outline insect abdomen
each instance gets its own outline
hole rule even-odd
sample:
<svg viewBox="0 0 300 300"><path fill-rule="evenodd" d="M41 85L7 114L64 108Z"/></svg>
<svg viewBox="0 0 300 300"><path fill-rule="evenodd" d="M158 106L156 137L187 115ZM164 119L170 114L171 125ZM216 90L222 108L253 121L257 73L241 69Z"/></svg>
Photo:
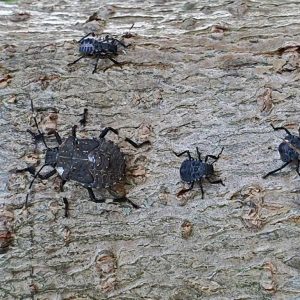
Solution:
<svg viewBox="0 0 300 300"><path fill-rule="evenodd" d="M191 182L199 180L204 176L213 174L213 166L209 164L204 163L198 160L185 160L182 164L180 170L180 175L182 180L186 182Z"/></svg>
<svg viewBox="0 0 300 300"><path fill-rule="evenodd" d="M95 52L95 44L98 42L95 39L87 38L80 43L79 49L80 53L87 55L93 55Z"/></svg>

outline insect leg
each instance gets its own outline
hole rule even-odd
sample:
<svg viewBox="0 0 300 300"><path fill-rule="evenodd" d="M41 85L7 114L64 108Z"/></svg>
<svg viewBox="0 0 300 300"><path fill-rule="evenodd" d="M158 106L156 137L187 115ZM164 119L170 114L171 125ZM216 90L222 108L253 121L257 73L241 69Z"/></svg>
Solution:
<svg viewBox="0 0 300 300"><path fill-rule="evenodd" d="M96 71L100 57L96 57L96 62L94 66L94 68L92 72L93 75Z"/></svg>
<svg viewBox="0 0 300 300"><path fill-rule="evenodd" d="M213 163L215 163L220 157L220 156L222 153L224 149L224 148L223 146L220 152L217 156L211 155L206 155L205 160L206 163L209 157L210 158L211 158L215 160Z"/></svg>
<svg viewBox="0 0 300 300"><path fill-rule="evenodd" d="M30 166L28 167L23 169L17 170L16 169L16 173L27 172L28 172L34 176L40 178L42 180L47 179L56 174L56 170L54 169L45 174L41 174L37 173L36 175L35 171L35 167L34 166Z"/></svg>
<svg viewBox="0 0 300 300"><path fill-rule="evenodd" d="M131 44L126 45L122 42L119 40L115 39L116 42L122 46L126 48L130 46Z"/></svg>
<svg viewBox="0 0 300 300"><path fill-rule="evenodd" d="M122 64L117 61L110 56L106 55L101 55L101 57L99 58L104 59L106 58L110 60L115 64L119 66L121 67L119 68L122 68ZM106 67L103 71L104 72L113 67L115 65L110 66Z"/></svg>
<svg viewBox="0 0 300 300"><path fill-rule="evenodd" d="M111 131L116 134L118 135L118 130L115 129L111 127L108 127L104 128L100 134L99 138L104 138L109 131ZM143 142L139 144L138 144L130 139L126 137L125 140L126 142L130 143L133 147L138 148L139 148L147 144L150 144L150 142L148 141Z"/></svg>
<svg viewBox="0 0 300 300"><path fill-rule="evenodd" d="M145 141L141 143L138 144L130 139L126 137L125 140L127 142L133 146L133 147L137 148L141 148L142 146L151 144L150 141Z"/></svg>
<svg viewBox="0 0 300 300"><path fill-rule="evenodd" d="M204 199L204 192L202 184L202 180L201 179L198 181L201 191L202 199Z"/></svg>
<svg viewBox="0 0 300 300"><path fill-rule="evenodd" d="M198 160L202 162L201 157L201 153L199 151L198 147L196 147L197 154L198 156Z"/></svg>
<svg viewBox="0 0 300 300"><path fill-rule="evenodd" d="M30 134L32 137L34 141L34 143L35 145L42 141L43 143L44 139L44 134L42 133L35 133L32 131L28 129L27 128L27 132L30 133Z"/></svg>
<svg viewBox="0 0 300 300"><path fill-rule="evenodd" d="M109 190L109 193L114 197L116 197L112 200L114 201L113 204L119 203L122 202L129 202L133 207L137 209L141 207L139 206L133 202L125 196L123 196L119 197L117 193L113 190ZM117 203L114 203L115 202Z"/></svg>
<svg viewBox="0 0 300 300"><path fill-rule="evenodd" d="M58 132L56 131L54 131L54 134L57 142L60 146L62 144L62 140Z"/></svg>
<svg viewBox="0 0 300 300"><path fill-rule="evenodd" d="M82 56L76 60L75 61L68 64L68 66L70 66L76 63L80 60L86 56Z"/></svg>
<svg viewBox="0 0 300 300"><path fill-rule="evenodd" d="M39 140L43 140L42 141L47 149L49 149L49 147L48 147L44 138L44 134L40 131L37 120L35 116L33 116L33 119L35 123L35 125L38 131L38 134L34 134L31 130L27 130L27 132L29 132L33 137L35 141L36 144ZM31 103L31 108L33 115L34 113L34 108L33 101L34 100L30 99Z"/></svg>
<svg viewBox="0 0 300 300"><path fill-rule="evenodd" d="M45 174L38 174L38 175L37 177L43 180L47 179L51 177L56 174L56 169L54 169Z"/></svg>
<svg viewBox="0 0 300 300"><path fill-rule="evenodd" d="M26 196L25 204L25 208L29 207L28 206L28 200L31 189L35 180L40 174L40 173L42 170L46 165L45 163L38 171L34 176L31 182L30 183L29 187L29 191Z"/></svg>
<svg viewBox="0 0 300 300"><path fill-rule="evenodd" d="M212 181L208 178L205 178L212 184L222 184L224 187L225 185L221 179L219 180Z"/></svg>
<svg viewBox="0 0 300 300"><path fill-rule="evenodd" d="M64 180L62 179L60 183L60 192L63 192L65 190L63 188L65 184L67 181L68 180Z"/></svg>
<svg viewBox="0 0 300 300"><path fill-rule="evenodd" d="M284 127L274 127L272 123L271 126L273 129L273 130L277 131L278 130L283 130L289 135L291 135L290 131L286 128Z"/></svg>
<svg viewBox="0 0 300 300"><path fill-rule="evenodd" d="M193 181L188 189L183 189L177 193L177 197L178 197L189 191L193 189L194 185L194 183Z"/></svg>
<svg viewBox="0 0 300 300"><path fill-rule="evenodd" d="M44 142L44 133L35 133L28 129L27 128L27 132L31 134L32 138L34 139L34 143L36 144L40 142L40 141ZM61 138L58 133L59 132L54 131L54 133L53 133L55 136L56 140L59 145L63 143L62 142ZM50 133L49 134L50 136Z"/></svg>
<svg viewBox="0 0 300 300"><path fill-rule="evenodd" d="M178 157L179 157L186 153L188 156L189 160L193 159L192 158L190 154L189 150L187 150L180 153L177 153L173 151L174 154Z"/></svg>
<svg viewBox="0 0 300 300"><path fill-rule="evenodd" d="M286 167L290 162L288 162L286 163L277 169L274 170L268 173L262 177L264 179L268 177L269 175L273 174Z"/></svg>
<svg viewBox="0 0 300 300"><path fill-rule="evenodd" d="M300 176L299 168L300 166L300 162L298 158L297 163L296 171L299 176Z"/></svg>
<svg viewBox="0 0 300 300"><path fill-rule="evenodd" d="M103 129L100 134L99 138L104 138L109 131L110 131L118 135L118 130L115 129L111 127L107 127Z"/></svg>
<svg viewBox="0 0 300 300"><path fill-rule="evenodd" d="M76 135L77 125L74 125L72 128L72 135L74 138L75 139L76 139Z"/></svg>
<svg viewBox="0 0 300 300"><path fill-rule="evenodd" d="M87 187L85 187L88 191L91 202L92 201L96 203L104 203L105 201L105 199L98 199L96 198L94 193L92 189L93 188Z"/></svg>
<svg viewBox="0 0 300 300"><path fill-rule="evenodd" d="M35 168L34 166L30 166L23 169L20 169L16 170L16 173L28 172L33 175L35 175Z"/></svg>
<svg viewBox="0 0 300 300"><path fill-rule="evenodd" d="M83 118L78 122L83 126L85 126L87 121L88 110L89 109L85 108L83 114L82 113Z"/></svg>
<svg viewBox="0 0 300 300"><path fill-rule="evenodd" d="M67 219L69 216L69 203L67 199L67 198L64 197L63 200L65 208L64 206L64 208L65 214L64 214Z"/></svg>
<svg viewBox="0 0 300 300"><path fill-rule="evenodd" d="M125 197L115 198L112 200L115 202L119 202L117 203L124 202L129 202L135 209L139 209L141 207L139 206L126 197L124 196Z"/></svg>
<svg viewBox="0 0 300 300"><path fill-rule="evenodd" d="M110 60L115 64L118 65L122 68L122 64L117 61L114 59L110 57L106 57Z"/></svg>

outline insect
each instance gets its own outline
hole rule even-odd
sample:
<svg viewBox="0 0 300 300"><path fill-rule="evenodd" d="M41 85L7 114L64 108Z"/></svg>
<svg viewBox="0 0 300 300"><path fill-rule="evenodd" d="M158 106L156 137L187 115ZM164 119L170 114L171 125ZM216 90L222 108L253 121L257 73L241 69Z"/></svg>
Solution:
<svg viewBox="0 0 300 300"><path fill-rule="evenodd" d="M189 183L190 187L187 189L183 189L177 193L177 197L193 189L195 182L199 183L202 195L202 200L204 197L204 193L202 185L202 179L205 178L212 184L221 184L225 186L221 179L213 181L208 177L214 174L213 164L218 160L224 149L224 146L221 151L217 156L211 155L206 155L204 162L202 161L200 153L198 147L196 147L197 155L198 155L198 159L193 158L188 150L182 152L178 154L174 152L174 153L178 158L184 154L188 154L188 159L184 160L181 165L180 170L180 174L182 181ZM209 158L215 159L212 163L207 163Z"/></svg>
<svg viewBox="0 0 300 300"><path fill-rule="evenodd" d="M90 33L85 36L79 41L79 52L83 55L73 62L68 64L69 66L75 64L80 60L85 57L96 57L96 62L92 73L95 73L100 59L109 59L115 64L121 67L123 65L114 59L119 53L119 47L127 48L131 45L126 45L119 40L107 35L103 38L95 38L95 33Z"/></svg>
<svg viewBox="0 0 300 300"><path fill-rule="evenodd" d="M41 140L46 148L45 161L41 168L35 174L35 168L31 166L17 171L18 172L28 171L34 176L29 186L29 191L37 177L41 179L47 179L58 173L62 180L61 186L61 190L66 182L72 180L77 182L87 189L91 201L99 203L105 202L105 198L97 199L92 188L100 188L108 190L115 197L115 193L112 189L115 185L123 180L125 176L125 160L124 155L116 144L111 141L104 139L108 132L112 132L118 135L118 130L108 127L101 131L99 138L87 139L81 139L77 138L76 133L77 125L73 126L71 135L64 140L60 136L57 131L52 132L55 136L58 146L53 148L48 147L43 134L40 130L35 115L33 118L38 131L37 135L29 130L35 140ZM126 197L122 196L113 198L113 203L128 201L134 208L139 208L139 206ZM138 144L128 138L124 139L135 148L139 148L151 142L147 141ZM51 166L52 170L45 174L41 174L42 169L47 166ZM68 204L66 199L64 199L65 209L65 216L67 216ZM25 205L27 207L29 192L27 193ZM87 115L87 109L82 116L85 119ZM31 106L32 112L34 112L33 103L31 99ZM86 120L81 121L85 124Z"/></svg>
<svg viewBox="0 0 300 300"><path fill-rule="evenodd" d="M270 172L263 176L263 178L267 178L268 176L273 174L281 170L291 163L295 161L297 165L296 170L297 174L300 176L299 168L300 166L299 155L300 157L300 137L291 134L289 130L284 127L274 127L271 123L271 127L276 131L280 130L284 130L287 134L284 139L282 143L278 146L278 150L280 155L281 160L285 163L282 166Z"/></svg>

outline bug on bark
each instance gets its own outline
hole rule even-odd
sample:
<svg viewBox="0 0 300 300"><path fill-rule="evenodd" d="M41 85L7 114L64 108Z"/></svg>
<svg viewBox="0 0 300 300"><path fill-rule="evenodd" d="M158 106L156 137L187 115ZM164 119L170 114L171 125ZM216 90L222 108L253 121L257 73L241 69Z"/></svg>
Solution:
<svg viewBox="0 0 300 300"><path fill-rule="evenodd" d="M37 139L42 141L46 148L45 161L42 167L36 173L34 167L31 166L21 170L17 170L17 172L29 171L34 177L30 184L29 188L29 192L36 178L47 179L58 173L62 180L61 189L66 182L72 180L77 182L87 189L91 201L100 203L105 202L105 199L96 199L93 188L107 189L114 197L115 194L112 188L118 183L122 181L125 177L125 158L119 147L111 141L104 139L108 132L112 132L118 134L117 130L107 126L100 134L99 138L87 139L81 139L77 138L76 133L77 125L73 126L71 135L63 141L57 131L52 132L55 136L58 146L53 148L48 147L43 134L39 129L37 121L35 117L33 117L38 133L38 135L29 130L35 141ZM114 198L113 202L121 202L128 201L135 209L140 207L124 196ZM124 139L134 147L138 148L151 143L148 141L138 144L128 138ZM42 169L47 166L51 166L52 170L45 174L41 174ZM29 194L28 191L25 204L27 206ZM87 109L82 117L85 119L87 115ZM67 212L68 206L66 199L64 200ZM31 100L32 113L34 111L33 104ZM87 120L81 120L84 125Z"/></svg>
<svg viewBox="0 0 300 300"><path fill-rule="evenodd" d="M119 40L107 35L103 38L96 38L94 33L90 33L85 36L79 41L79 52L83 55L73 62L68 64L69 66L75 64L80 60L85 57L92 57L96 58L96 62L92 73L96 73L97 66L100 59L108 59L117 65L121 67L123 65L114 59L119 53L120 47L126 48L131 45L126 45Z"/></svg>
<svg viewBox="0 0 300 300"><path fill-rule="evenodd" d="M270 172L263 176L263 178L267 178L268 176L273 174L281 170L291 163L296 161L296 171L299 176L300 176L300 170L299 172L300 163L299 159L300 155L300 137L292 134L290 132L287 128L283 127L274 127L271 123L271 127L276 131L280 130L284 130L287 134L287 136L285 136L284 140L278 147L279 154L281 159L284 163L282 166Z"/></svg>
<svg viewBox="0 0 300 300"><path fill-rule="evenodd" d="M193 189L195 181L199 184L201 190L202 196L202 200L204 197L204 193L202 184L202 180L205 179L212 184L221 184L224 186L223 180L211 180L210 177L214 174L214 170L213 165L219 158L224 149L224 146L221 151L217 156L211 155L206 155L204 162L202 161L200 153L198 147L196 147L198 159L193 158L188 150L184 151L181 153L174 153L178 158L184 154L188 154L188 159L183 161L180 168L180 172L181 180L190 184L190 187L187 189L183 189L177 193L177 197ZM214 159L212 163L207 162L209 158Z"/></svg>

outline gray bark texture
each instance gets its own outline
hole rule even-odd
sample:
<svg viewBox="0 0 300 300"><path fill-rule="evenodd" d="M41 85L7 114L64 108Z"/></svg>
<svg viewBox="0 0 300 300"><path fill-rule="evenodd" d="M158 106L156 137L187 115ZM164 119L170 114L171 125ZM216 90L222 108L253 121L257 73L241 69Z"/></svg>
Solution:
<svg viewBox="0 0 300 300"><path fill-rule="evenodd" d="M0 159L1 166L0 249L0 299L72 300L101 299L162 299L179 300L202 299L300 299L300 229L300 180L293 166L288 166L276 175L261 179L264 174L282 165L277 149L286 133L273 131L270 125L283 126L298 134L299 108L300 3L294 0L196 1L133 1L26 0L0 3L0 64L1 130ZM35 130L29 99L34 103L37 120L50 146L56 145L50 130L56 129L64 139L70 135L72 126L79 123L84 107L89 109L87 125L78 127L78 137L98 137L100 130L107 126L119 129L119 137L110 132L106 138L115 142L126 155L127 171L126 184L118 188L143 208L134 210L129 204L94 203L89 200L87 191L74 181L67 182L63 193L59 191L60 179L56 176L46 180L36 180L29 195L29 208L23 208L32 175L14 171L30 165L41 166L44 160L43 144L34 145L27 129ZM224 146L220 159L215 163L216 177L224 180L225 186L204 182L204 200L198 186L182 196L175 196L185 185L180 179L179 169L184 157L176 157L173 152L188 150L195 156L197 146L204 155L217 155ZM91 30L121 38L135 23L124 42L132 45L116 58L124 67L113 66L110 60L100 60L97 72L92 74L95 59L86 57L73 66L67 65L79 57L77 41ZM152 145L136 149L124 142L125 136L139 142L150 140ZM69 200L70 217L64 217L63 196Z"/></svg>

